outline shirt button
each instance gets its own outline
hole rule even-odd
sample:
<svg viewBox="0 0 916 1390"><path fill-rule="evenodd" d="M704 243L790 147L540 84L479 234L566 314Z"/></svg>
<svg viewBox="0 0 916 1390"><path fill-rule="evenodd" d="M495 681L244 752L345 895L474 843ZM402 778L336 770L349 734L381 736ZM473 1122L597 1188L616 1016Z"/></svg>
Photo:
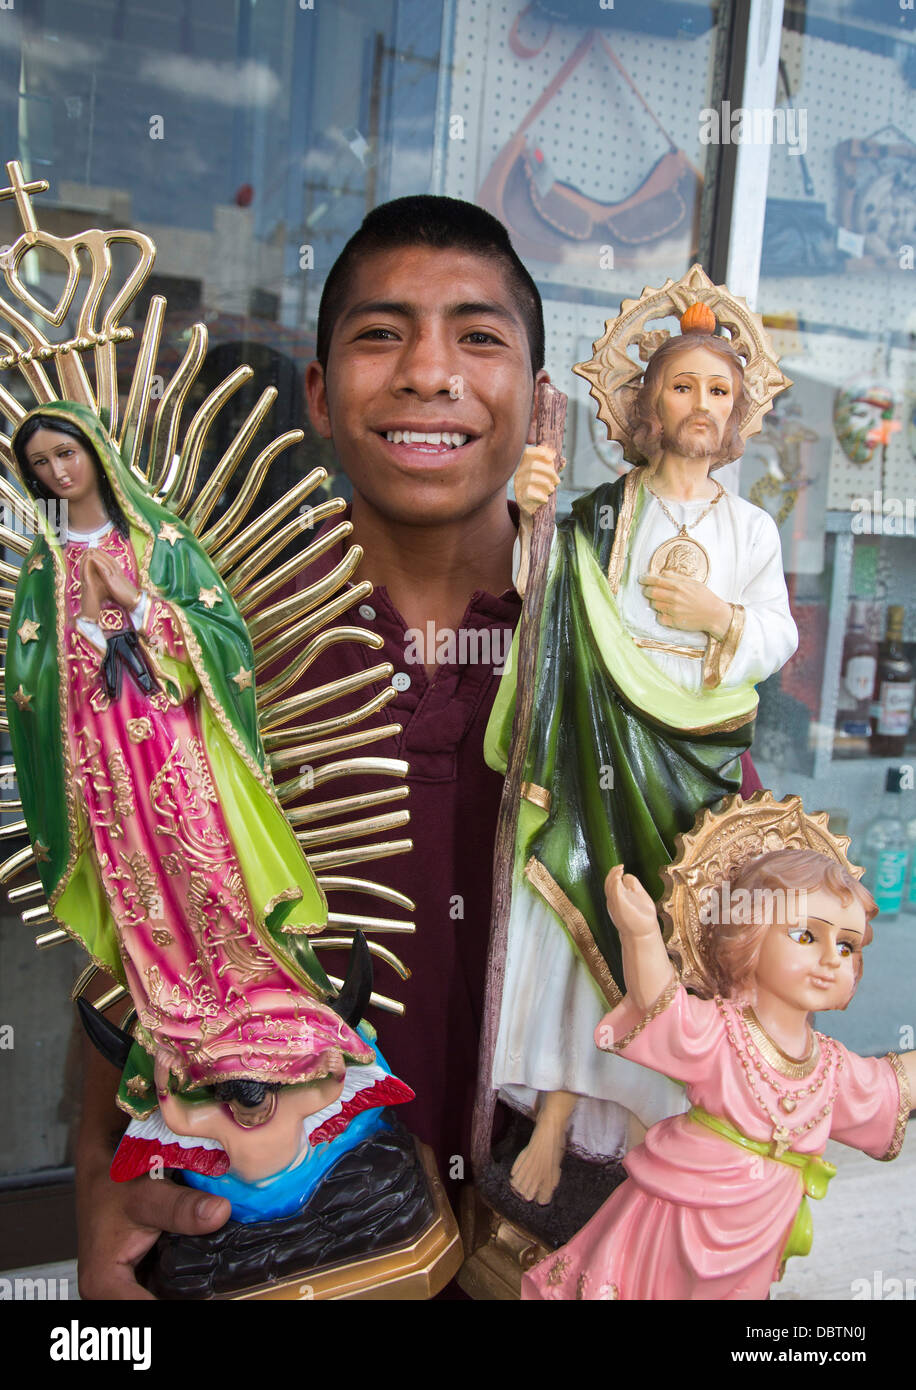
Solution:
<svg viewBox="0 0 916 1390"><path fill-rule="evenodd" d="M391 682L394 689L400 692L406 691L411 686L411 677L405 672L397 672L393 677Z"/></svg>
<svg viewBox="0 0 916 1390"><path fill-rule="evenodd" d="M369 603L360 605L358 610L359 616L368 621L370 621L376 618L376 611Z"/></svg>

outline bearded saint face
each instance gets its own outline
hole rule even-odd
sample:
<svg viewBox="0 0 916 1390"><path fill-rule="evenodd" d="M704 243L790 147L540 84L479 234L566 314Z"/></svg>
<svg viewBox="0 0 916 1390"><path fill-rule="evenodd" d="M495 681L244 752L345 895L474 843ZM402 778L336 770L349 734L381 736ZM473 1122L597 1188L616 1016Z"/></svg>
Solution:
<svg viewBox="0 0 916 1390"><path fill-rule="evenodd" d="M667 451L690 459L705 460L708 470L740 456L744 446L737 429L746 404L740 360L706 345L699 335L684 335L665 344L654 354L635 404L634 444L652 463Z"/></svg>

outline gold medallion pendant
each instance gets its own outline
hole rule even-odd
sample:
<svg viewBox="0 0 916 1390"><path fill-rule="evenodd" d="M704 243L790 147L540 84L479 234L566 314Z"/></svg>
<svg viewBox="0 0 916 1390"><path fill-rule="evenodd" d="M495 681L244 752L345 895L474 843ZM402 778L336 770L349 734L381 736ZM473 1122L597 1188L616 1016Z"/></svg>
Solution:
<svg viewBox="0 0 916 1390"><path fill-rule="evenodd" d="M677 575L693 579L700 583L705 583L709 575L710 563L708 552L699 542L689 536L685 526L681 526L677 535L658 546L649 560L648 571L649 575Z"/></svg>
<svg viewBox="0 0 916 1390"><path fill-rule="evenodd" d="M710 559L707 551L696 539L690 536L687 524L678 522L662 498L644 481L643 486L675 528L678 534L657 547L649 560L648 571L650 575L677 575L705 583L710 572ZM691 523L691 528L698 526L709 514L725 494L725 489L715 481L716 495L696 520Z"/></svg>

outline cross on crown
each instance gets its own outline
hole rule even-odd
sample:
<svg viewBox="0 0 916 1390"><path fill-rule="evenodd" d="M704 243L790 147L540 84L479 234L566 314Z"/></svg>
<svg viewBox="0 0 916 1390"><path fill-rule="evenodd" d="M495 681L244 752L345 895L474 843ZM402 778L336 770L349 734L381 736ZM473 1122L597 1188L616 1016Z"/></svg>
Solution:
<svg viewBox="0 0 916 1390"><path fill-rule="evenodd" d="M0 259L0 265L11 296L0 296L0 319L12 327L25 344L0 329L0 373L18 367L37 402L63 397L109 413L113 427L119 408L114 344L133 337L133 329L120 326L120 319L150 274L156 256L154 243L140 231L89 229L67 238L39 229L32 197L49 189L45 179L27 181L18 159L5 163L10 186L0 189L0 201L14 198L24 231ZM26 254L41 246L64 259L68 275L62 294L53 308L36 297L20 276L21 263ZM53 343L33 319L58 327L64 322L85 272L79 258L80 249L89 252L89 282L79 308L75 336ZM127 243L137 250L137 260L105 309L102 296L111 279L113 266L111 247L115 243ZM94 383L79 356L92 350L94 357ZM43 366L53 361L59 380L59 390L55 389ZM157 297L150 306L150 314L159 318L165 303Z"/></svg>

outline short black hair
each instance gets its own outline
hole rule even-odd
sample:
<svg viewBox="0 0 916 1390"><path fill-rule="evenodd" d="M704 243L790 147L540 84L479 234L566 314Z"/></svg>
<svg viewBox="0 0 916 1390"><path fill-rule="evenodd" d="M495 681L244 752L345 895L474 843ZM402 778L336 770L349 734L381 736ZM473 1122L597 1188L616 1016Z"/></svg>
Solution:
<svg viewBox="0 0 916 1390"><path fill-rule="evenodd" d="M344 302L346 290L358 262L366 256L395 249L418 246L467 252L501 263L515 304L526 327L533 374L544 366L545 336L542 301L536 285L513 249L507 230L499 220L475 204L443 196L419 195L400 198L380 205L368 213L358 231L347 242L328 274L319 306L316 355L326 371L332 334Z"/></svg>

